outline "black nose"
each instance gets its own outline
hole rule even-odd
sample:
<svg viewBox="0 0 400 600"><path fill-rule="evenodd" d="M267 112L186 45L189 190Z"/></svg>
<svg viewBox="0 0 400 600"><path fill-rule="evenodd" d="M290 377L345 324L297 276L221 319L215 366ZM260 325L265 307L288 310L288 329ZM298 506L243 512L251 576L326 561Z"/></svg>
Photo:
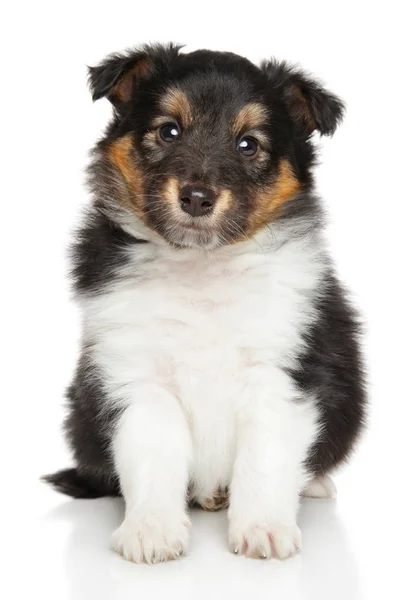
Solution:
<svg viewBox="0 0 400 600"><path fill-rule="evenodd" d="M194 217L206 215L212 211L215 201L215 193L211 189L204 186L194 185L186 185L181 189L180 201L182 210Z"/></svg>

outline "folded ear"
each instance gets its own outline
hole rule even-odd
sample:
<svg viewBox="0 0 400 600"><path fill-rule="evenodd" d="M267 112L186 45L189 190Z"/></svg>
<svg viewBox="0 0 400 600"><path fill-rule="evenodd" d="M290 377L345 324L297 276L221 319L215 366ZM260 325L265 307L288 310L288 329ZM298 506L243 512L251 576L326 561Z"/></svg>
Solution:
<svg viewBox="0 0 400 600"><path fill-rule="evenodd" d="M340 98L326 90L318 81L313 79L301 71L292 67L285 62L280 62L274 60L262 63L262 69L274 87L281 90L286 107L296 126L306 134L310 135L315 129L324 135L332 135L344 115L345 106Z"/></svg>
<svg viewBox="0 0 400 600"><path fill-rule="evenodd" d="M139 49L130 50L124 53L116 53L106 57L97 67L89 67L88 81L94 102L103 97L107 97L120 113L130 102L137 87L142 80L150 76L154 70L157 62L164 66L169 59L178 56L180 47L170 44L165 46L160 45L146 46Z"/></svg>

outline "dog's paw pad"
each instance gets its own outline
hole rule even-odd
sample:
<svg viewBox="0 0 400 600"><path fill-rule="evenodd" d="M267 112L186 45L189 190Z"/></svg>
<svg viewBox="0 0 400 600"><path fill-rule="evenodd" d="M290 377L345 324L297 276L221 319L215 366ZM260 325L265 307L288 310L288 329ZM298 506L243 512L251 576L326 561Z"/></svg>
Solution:
<svg viewBox="0 0 400 600"><path fill-rule="evenodd" d="M201 506L208 511L216 511L228 508L229 504L229 491L227 487L223 488L219 488L214 491L213 496L205 499L201 502Z"/></svg>
<svg viewBox="0 0 400 600"><path fill-rule="evenodd" d="M126 517L123 523L114 533L112 537L112 548L126 559L136 563L143 563L154 564L179 558L187 551L190 523L186 515L179 518L172 518L167 513L163 519L152 516L148 516L137 518L133 515Z"/></svg>
<svg viewBox="0 0 400 600"><path fill-rule="evenodd" d="M240 528L234 525L230 527L229 545L232 552L243 555L250 558L269 559L274 558L283 559L296 555L301 549L301 533L296 524L290 526L282 525L278 525L270 526L265 523Z"/></svg>

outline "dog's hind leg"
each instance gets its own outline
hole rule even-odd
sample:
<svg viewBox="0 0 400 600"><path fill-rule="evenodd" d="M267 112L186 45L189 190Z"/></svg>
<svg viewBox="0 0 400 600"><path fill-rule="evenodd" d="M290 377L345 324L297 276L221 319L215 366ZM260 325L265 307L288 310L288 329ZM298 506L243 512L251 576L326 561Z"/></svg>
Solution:
<svg viewBox="0 0 400 600"><path fill-rule="evenodd" d="M302 492L302 496L312 498L335 498L337 493L335 485L331 478L327 475L321 475L316 477L312 480L310 482Z"/></svg>

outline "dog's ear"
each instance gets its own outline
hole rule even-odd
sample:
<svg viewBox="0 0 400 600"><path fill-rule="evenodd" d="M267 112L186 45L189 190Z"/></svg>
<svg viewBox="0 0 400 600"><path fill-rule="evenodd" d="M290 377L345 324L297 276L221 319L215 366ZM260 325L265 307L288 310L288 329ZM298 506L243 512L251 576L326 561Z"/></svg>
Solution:
<svg viewBox="0 0 400 600"><path fill-rule="evenodd" d="M279 62L274 60L263 63L261 67L271 84L281 91L286 108L295 124L304 134L310 135L315 129L324 135L332 135L344 115L345 106L340 98L326 90L318 81L313 79L301 71L292 67L285 62Z"/></svg>
<svg viewBox="0 0 400 600"><path fill-rule="evenodd" d="M151 70L151 61L144 52L139 51L123 55L121 54L114 54L109 56L96 67L89 67L89 86L92 94L93 102L103 97L107 97L114 106L118 109L129 103L132 97L134 90L141 78L148 76Z"/></svg>
<svg viewBox="0 0 400 600"><path fill-rule="evenodd" d="M106 96L120 113L128 106L140 82L149 77L159 67L165 67L178 55L180 47L172 44L164 45L146 46L119 54L113 54L107 57L97 67L89 67L88 79L93 101Z"/></svg>

